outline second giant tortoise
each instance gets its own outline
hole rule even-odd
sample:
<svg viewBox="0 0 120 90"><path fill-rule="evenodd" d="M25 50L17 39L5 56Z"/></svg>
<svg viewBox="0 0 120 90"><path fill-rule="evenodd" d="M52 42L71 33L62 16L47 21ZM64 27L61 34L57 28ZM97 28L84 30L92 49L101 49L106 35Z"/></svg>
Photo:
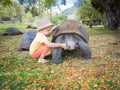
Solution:
<svg viewBox="0 0 120 90"><path fill-rule="evenodd" d="M28 31L23 34L21 42L18 50L21 51L29 51L29 48L37 33L37 31L35 30L30 30Z"/></svg>
<svg viewBox="0 0 120 90"><path fill-rule="evenodd" d="M82 57L86 59L90 59L91 57L91 50L89 46L88 47L89 36L82 24L80 22L73 20L67 20L63 22L59 25L58 25L54 31L53 38L52 37L52 42L59 43L66 43L66 44L68 48L68 50L72 50L79 49L81 50L83 54L82 53ZM52 56L54 63L58 64L62 62L63 62L62 55L62 53L63 49L61 48L54 48L53 51Z"/></svg>
<svg viewBox="0 0 120 90"><path fill-rule="evenodd" d="M7 28L2 34L3 36L16 35L23 34L19 29L14 27L9 27L11 28Z"/></svg>

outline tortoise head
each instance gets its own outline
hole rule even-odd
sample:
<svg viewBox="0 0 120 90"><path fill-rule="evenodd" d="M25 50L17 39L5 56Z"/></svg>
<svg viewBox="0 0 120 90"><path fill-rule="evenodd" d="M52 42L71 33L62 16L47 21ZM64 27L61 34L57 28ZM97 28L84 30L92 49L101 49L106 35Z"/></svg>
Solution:
<svg viewBox="0 0 120 90"><path fill-rule="evenodd" d="M68 50L74 50L76 47L76 42L75 42L71 40L70 40L66 42L66 47L67 45Z"/></svg>

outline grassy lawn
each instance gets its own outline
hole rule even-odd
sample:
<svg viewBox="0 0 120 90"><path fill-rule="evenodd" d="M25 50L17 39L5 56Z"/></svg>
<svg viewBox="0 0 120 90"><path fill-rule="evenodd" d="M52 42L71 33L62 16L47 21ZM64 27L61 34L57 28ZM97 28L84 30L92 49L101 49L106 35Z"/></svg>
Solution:
<svg viewBox="0 0 120 90"><path fill-rule="evenodd" d="M92 50L92 59L88 60L83 59L80 55L81 55L81 51L76 51L64 53L63 56L64 62L61 64L57 65L52 62L52 57L49 57L50 61L50 63L44 64L38 64L37 61L31 58L28 51L21 51L23 52L18 51L18 49L22 36L23 35L7 36L2 36L1 34L4 30L5 29L12 26L16 27L23 31L25 30L26 31L27 30L25 25L23 24L0 24L0 90L120 90L120 37L120 30L108 30L102 27L87 28L90 38L89 44Z"/></svg>
<svg viewBox="0 0 120 90"><path fill-rule="evenodd" d="M27 25L26 25L22 23L15 23L13 24L0 24L0 31L2 31L6 29L7 28L11 27L15 27L19 29L26 29Z"/></svg>

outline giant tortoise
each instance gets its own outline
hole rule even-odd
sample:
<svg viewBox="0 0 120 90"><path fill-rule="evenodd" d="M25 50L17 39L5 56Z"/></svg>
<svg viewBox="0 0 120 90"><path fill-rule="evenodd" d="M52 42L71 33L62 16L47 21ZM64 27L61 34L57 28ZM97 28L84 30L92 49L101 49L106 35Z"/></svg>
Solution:
<svg viewBox="0 0 120 90"><path fill-rule="evenodd" d="M23 34L18 28L12 27L10 27L6 29L6 30L1 34L5 36L12 35L16 35Z"/></svg>
<svg viewBox="0 0 120 90"><path fill-rule="evenodd" d="M28 31L23 34L21 42L18 50L21 51L29 51L29 48L31 44L37 33L37 31L35 30L30 30Z"/></svg>
<svg viewBox="0 0 120 90"><path fill-rule="evenodd" d="M52 38L52 42L59 43L66 43L67 46L69 51L77 49L80 49L82 52L82 57L86 59L90 59L91 57L91 50L89 46L88 47L89 36L82 24L80 22L73 20L67 20L65 21L60 24L55 28L54 33ZM62 57L62 53L63 49L61 48L54 48L53 51L52 56L54 63L58 64L62 62L63 62Z"/></svg>

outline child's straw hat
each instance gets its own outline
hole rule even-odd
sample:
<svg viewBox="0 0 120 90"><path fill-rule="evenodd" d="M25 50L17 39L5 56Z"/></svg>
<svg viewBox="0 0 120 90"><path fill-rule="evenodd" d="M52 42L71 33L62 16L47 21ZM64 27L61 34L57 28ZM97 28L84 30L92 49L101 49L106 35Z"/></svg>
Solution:
<svg viewBox="0 0 120 90"><path fill-rule="evenodd" d="M37 20L36 25L38 31L40 31L46 28L49 28L50 26L54 26L53 25L49 19L45 18L39 18L41 19Z"/></svg>

